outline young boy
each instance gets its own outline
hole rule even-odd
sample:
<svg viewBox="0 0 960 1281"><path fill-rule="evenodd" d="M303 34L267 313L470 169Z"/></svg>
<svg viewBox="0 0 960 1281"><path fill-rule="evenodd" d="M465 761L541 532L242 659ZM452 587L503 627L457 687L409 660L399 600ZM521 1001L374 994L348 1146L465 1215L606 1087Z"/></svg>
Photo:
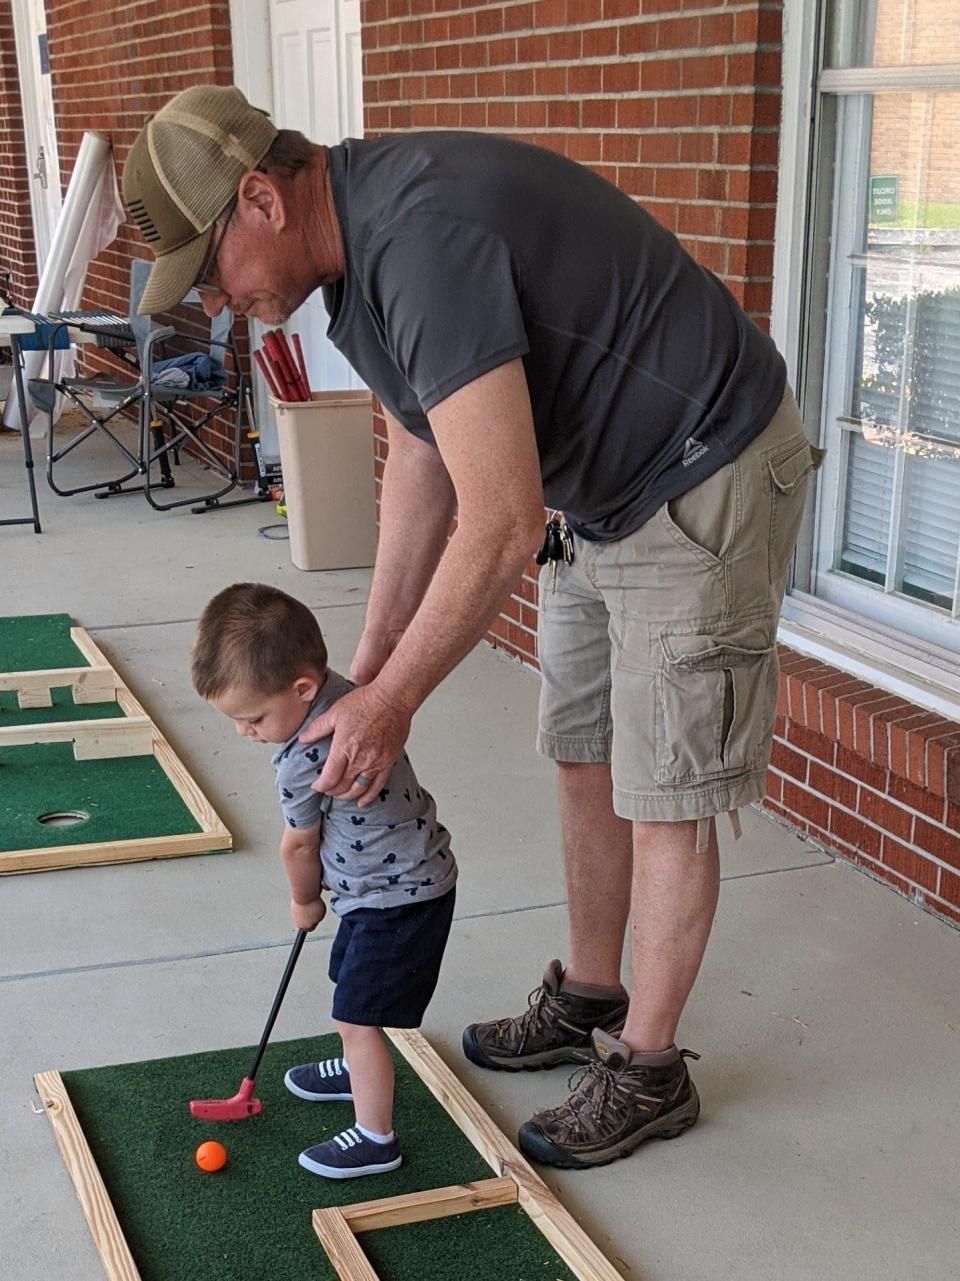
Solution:
<svg viewBox="0 0 960 1281"><path fill-rule="evenodd" d="M418 1027L435 987L454 907L457 872L446 829L438 822L433 800L418 783L406 754L396 763L377 800L361 810L355 803L320 795L310 787L322 770L328 744L300 744L299 732L354 686L327 666L326 646L314 615L305 605L266 584L238 583L212 598L201 618L192 656L192 679L199 694L232 719L240 736L282 746L272 760L285 824L279 850L291 891L291 914L296 927L312 931L326 914L321 887L331 889L330 904L341 919L330 957L329 974L335 985L333 1017L343 1045L343 1057L289 1068L284 1081L291 1093L309 1101L354 1100L356 1123L342 1133L299 1154L299 1164L311 1172L335 1179L395 1170L402 1158L392 1127L394 1068L380 1031L381 1026Z"/></svg>

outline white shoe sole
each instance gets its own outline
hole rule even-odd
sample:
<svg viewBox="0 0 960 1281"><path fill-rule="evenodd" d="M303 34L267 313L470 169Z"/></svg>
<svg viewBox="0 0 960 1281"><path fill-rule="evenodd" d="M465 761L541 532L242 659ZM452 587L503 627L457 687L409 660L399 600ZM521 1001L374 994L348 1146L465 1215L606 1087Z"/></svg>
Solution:
<svg viewBox="0 0 960 1281"><path fill-rule="evenodd" d="M388 1172L398 1168L402 1162L402 1155L389 1162L349 1168L329 1166L313 1160L303 1151L298 1158L299 1165L310 1172L326 1178L337 1179L344 1179Z"/></svg>
<svg viewBox="0 0 960 1281"><path fill-rule="evenodd" d="M292 1080L289 1071L284 1076L284 1084L291 1093L300 1098L309 1101L353 1101L352 1093L341 1093L337 1094L327 1093L322 1094L312 1093L296 1085Z"/></svg>

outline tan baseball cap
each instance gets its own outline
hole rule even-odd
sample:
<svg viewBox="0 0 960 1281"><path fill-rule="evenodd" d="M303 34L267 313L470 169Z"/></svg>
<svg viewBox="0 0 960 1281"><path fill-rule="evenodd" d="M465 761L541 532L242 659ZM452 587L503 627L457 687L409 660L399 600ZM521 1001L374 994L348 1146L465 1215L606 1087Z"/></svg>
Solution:
<svg viewBox="0 0 960 1281"><path fill-rule="evenodd" d="M209 247L211 227L236 194L242 175L258 166L279 132L266 114L250 104L238 88L231 86L200 85L180 92L148 121L135 140L124 166L122 185L124 201L133 220L156 257L138 308L141 315L167 311L188 293L203 265Z"/></svg>

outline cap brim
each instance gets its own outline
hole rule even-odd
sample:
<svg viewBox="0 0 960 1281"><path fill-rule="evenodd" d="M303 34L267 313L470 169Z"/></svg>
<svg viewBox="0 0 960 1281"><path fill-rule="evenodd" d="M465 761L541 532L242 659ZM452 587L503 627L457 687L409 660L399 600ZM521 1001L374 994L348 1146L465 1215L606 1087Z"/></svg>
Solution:
<svg viewBox="0 0 960 1281"><path fill-rule="evenodd" d="M162 313L169 310L182 300L191 289L205 260L212 232L211 228L180 247L156 258L137 309L139 315L150 315Z"/></svg>

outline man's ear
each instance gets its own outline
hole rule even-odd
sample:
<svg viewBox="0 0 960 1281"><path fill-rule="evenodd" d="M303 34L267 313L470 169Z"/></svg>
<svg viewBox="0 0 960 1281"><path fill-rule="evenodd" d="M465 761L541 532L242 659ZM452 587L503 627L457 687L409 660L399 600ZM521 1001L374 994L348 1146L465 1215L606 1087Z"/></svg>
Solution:
<svg viewBox="0 0 960 1281"><path fill-rule="evenodd" d="M255 170L245 173L238 187L238 203L258 221L264 221L272 225L275 230L282 230L287 221L287 211L283 196L277 183L271 176Z"/></svg>
<svg viewBox="0 0 960 1281"><path fill-rule="evenodd" d="M312 703L316 697L320 687L318 680L311 676L303 675L296 678L292 687L300 701L308 705Z"/></svg>

